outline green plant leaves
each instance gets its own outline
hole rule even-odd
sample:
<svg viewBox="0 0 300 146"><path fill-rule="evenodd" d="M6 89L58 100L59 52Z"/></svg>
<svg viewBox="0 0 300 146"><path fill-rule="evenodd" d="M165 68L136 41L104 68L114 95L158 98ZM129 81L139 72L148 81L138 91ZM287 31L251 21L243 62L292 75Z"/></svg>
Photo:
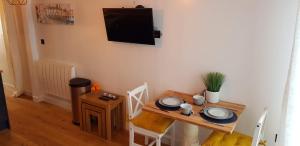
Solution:
<svg viewBox="0 0 300 146"><path fill-rule="evenodd" d="M219 92L221 88L222 84L223 85L225 78L225 77L222 73L218 72L211 72L207 74L206 74L204 78L203 79L205 85L208 91L213 92Z"/></svg>

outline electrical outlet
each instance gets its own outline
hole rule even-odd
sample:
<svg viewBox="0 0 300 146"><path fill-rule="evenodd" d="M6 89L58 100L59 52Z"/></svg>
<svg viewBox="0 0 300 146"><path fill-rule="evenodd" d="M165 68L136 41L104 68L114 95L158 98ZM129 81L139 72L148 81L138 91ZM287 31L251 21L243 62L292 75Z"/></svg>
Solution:
<svg viewBox="0 0 300 146"><path fill-rule="evenodd" d="M42 45L45 45L45 41L46 40L42 39L40 40Z"/></svg>

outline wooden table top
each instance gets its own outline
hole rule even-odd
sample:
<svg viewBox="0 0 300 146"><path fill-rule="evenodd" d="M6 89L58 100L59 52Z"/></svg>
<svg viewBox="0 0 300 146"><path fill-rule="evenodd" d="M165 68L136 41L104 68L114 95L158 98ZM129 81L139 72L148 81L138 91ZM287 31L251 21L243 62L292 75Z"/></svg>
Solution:
<svg viewBox="0 0 300 146"><path fill-rule="evenodd" d="M83 103L84 102L88 103L92 105L99 106L107 108L113 108L125 100L125 97L121 95L113 94L115 95L119 98L115 100L107 100L109 101L101 100L100 98L101 94L105 91L100 91L96 93L88 93L81 96L80 95L80 99Z"/></svg>
<svg viewBox="0 0 300 146"><path fill-rule="evenodd" d="M231 133L233 132L238 122L240 116L246 107L245 105L244 105L222 101L219 101L221 102L214 104L208 103L207 102L206 107L214 106L212 107L221 107L225 108L230 109L236 113L238 117L238 119L236 122L228 124L217 124L209 122L202 118L199 114L199 113L204 107L204 106L193 105L193 99L192 100L193 95L178 92L169 90L164 93L155 100L148 103L143 107L143 110L155 113L165 117L193 124L199 126L204 127L215 130ZM174 96L182 98L182 99L188 103L192 104L193 106L193 115L189 116L181 115L180 110L176 111L163 111L158 108L155 104L155 101L160 98L166 97L169 96Z"/></svg>

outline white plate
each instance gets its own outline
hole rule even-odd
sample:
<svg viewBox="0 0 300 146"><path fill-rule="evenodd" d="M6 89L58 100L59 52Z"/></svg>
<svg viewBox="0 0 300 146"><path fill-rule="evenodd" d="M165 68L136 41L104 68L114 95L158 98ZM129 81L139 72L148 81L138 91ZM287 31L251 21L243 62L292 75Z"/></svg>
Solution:
<svg viewBox="0 0 300 146"><path fill-rule="evenodd" d="M230 110L224 108L218 107L209 107L205 109L204 110L204 114L209 117L216 119L229 119L233 117L233 112Z"/></svg>
<svg viewBox="0 0 300 146"><path fill-rule="evenodd" d="M217 117L224 117L229 114L225 111L219 108L212 108L208 110L208 112L209 114L214 116Z"/></svg>
<svg viewBox="0 0 300 146"><path fill-rule="evenodd" d="M182 102L182 100L181 100L177 97L166 97L161 99L160 98L159 103L165 106L174 107L179 107Z"/></svg>

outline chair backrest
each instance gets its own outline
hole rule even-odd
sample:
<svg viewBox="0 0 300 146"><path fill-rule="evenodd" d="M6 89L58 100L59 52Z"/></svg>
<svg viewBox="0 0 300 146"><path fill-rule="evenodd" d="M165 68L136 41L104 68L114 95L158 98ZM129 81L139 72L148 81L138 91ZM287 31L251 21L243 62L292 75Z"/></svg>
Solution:
<svg viewBox="0 0 300 146"><path fill-rule="evenodd" d="M141 112L142 108L145 104L149 100L148 87L147 83L144 83L144 85L140 86L135 89L131 90L133 91L128 91L128 104L129 120L133 119L135 117Z"/></svg>
<svg viewBox="0 0 300 146"><path fill-rule="evenodd" d="M259 146L259 144L263 137L263 132L262 132L266 118L268 113L267 109L265 109L264 113L263 113L258 121L256 126L255 129L253 137L252 144L251 146Z"/></svg>

